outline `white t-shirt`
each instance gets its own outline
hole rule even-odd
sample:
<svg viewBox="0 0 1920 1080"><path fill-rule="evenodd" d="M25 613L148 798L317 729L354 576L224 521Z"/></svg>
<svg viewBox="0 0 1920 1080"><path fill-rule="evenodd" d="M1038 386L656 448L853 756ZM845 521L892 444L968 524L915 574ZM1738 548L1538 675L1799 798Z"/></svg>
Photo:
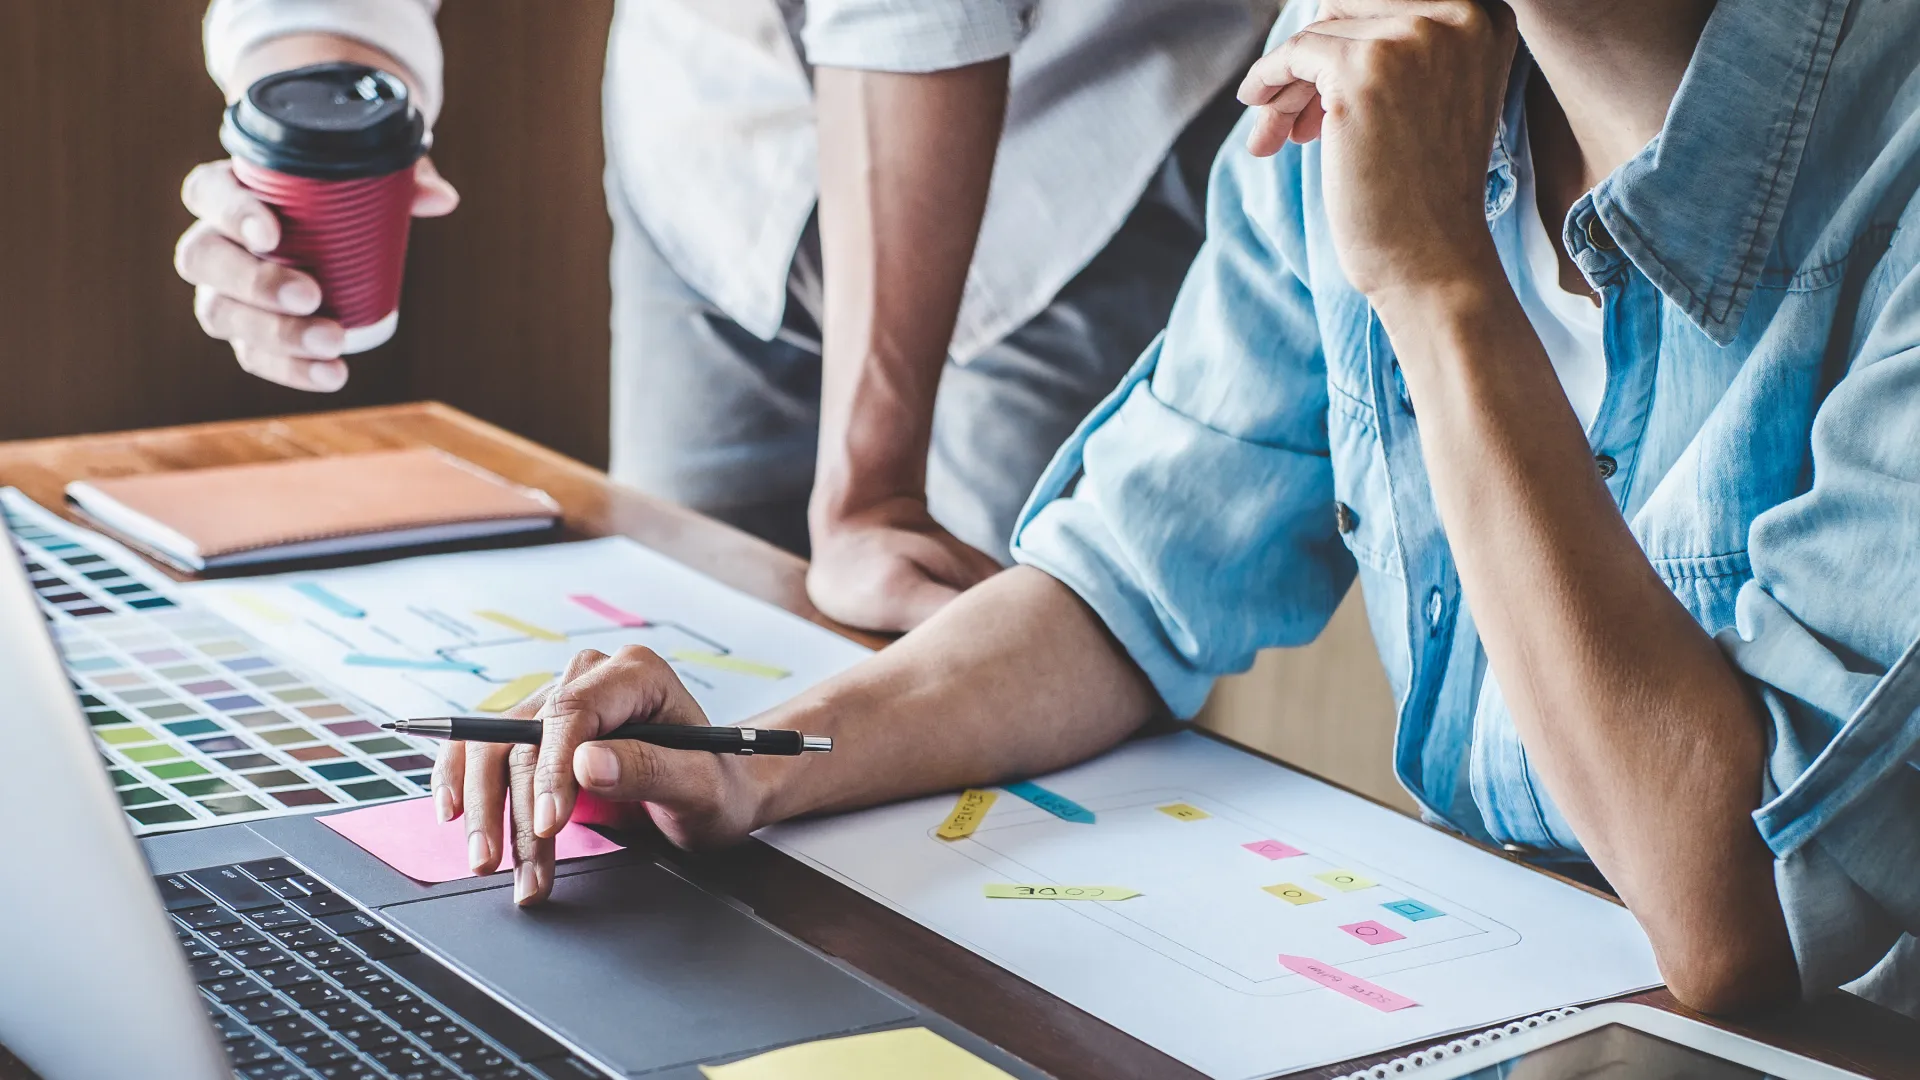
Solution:
<svg viewBox="0 0 1920 1080"><path fill-rule="evenodd" d="M1520 215L1521 249L1527 270L1515 288L1524 310L1541 341L1583 430L1591 429L1605 390L1606 367L1603 346L1602 309L1588 296L1568 292L1559 285L1559 242L1549 234L1540 216L1529 141L1521 149L1528 164L1521 176L1514 211Z"/></svg>

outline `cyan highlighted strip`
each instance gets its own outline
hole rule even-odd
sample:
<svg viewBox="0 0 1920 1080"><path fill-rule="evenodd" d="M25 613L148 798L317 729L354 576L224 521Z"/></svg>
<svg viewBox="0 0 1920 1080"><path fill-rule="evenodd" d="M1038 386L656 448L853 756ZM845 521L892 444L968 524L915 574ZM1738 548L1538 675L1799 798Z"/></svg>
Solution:
<svg viewBox="0 0 1920 1080"><path fill-rule="evenodd" d="M348 666L444 672L477 673L483 669L479 666L471 663L440 658L426 659L417 659L356 653L350 653L342 659Z"/></svg>
<svg viewBox="0 0 1920 1080"><path fill-rule="evenodd" d="M343 618L360 619L366 616L365 610L321 586L311 582L299 582L292 586L293 590Z"/></svg>
<svg viewBox="0 0 1920 1080"><path fill-rule="evenodd" d="M1003 786L1005 790L1029 802L1066 821L1089 824L1094 823L1096 818L1094 813L1068 798L1031 782L1025 781Z"/></svg>

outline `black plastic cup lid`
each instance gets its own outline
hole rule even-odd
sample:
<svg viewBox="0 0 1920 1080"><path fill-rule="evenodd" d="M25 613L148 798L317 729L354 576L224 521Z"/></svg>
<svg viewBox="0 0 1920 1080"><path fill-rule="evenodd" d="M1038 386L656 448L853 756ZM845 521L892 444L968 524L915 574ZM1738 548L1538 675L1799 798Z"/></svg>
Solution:
<svg viewBox="0 0 1920 1080"><path fill-rule="evenodd" d="M220 142L231 153L261 167L296 176L321 179L349 179L383 175L410 166L426 151L425 121L413 106L405 82L385 71L355 63L328 63L272 74L257 81L227 111Z"/></svg>

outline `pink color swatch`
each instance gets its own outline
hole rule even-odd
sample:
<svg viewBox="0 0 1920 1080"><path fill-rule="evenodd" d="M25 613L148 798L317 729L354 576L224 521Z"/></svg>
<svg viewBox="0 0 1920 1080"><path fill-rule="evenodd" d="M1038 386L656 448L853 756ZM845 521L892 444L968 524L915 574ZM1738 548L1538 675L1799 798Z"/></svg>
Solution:
<svg viewBox="0 0 1920 1080"><path fill-rule="evenodd" d="M1339 928L1356 938L1371 945L1375 945L1404 940L1404 935L1376 921L1369 920L1351 924L1341 925Z"/></svg>
<svg viewBox="0 0 1920 1080"><path fill-rule="evenodd" d="M1241 845L1245 849L1271 860L1276 860L1306 854L1302 850L1275 840L1265 839Z"/></svg>
<svg viewBox="0 0 1920 1080"><path fill-rule="evenodd" d="M1322 962L1303 957L1280 954L1278 958L1281 964L1291 971L1385 1013L1419 1005L1415 1001L1349 974Z"/></svg>
<svg viewBox="0 0 1920 1080"><path fill-rule="evenodd" d="M595 596L588 594L573 594L568 597L571 601L619 626L627 628L641 628L651 625L647 620L618 608Z"/></svg>
<svg viewBox="0 0 1920 1080"><path fill-rule="evenodd" d="M320 822L412 879L428 884L476 877L468 865L466 827L461 818L444 824L437 820L431 797L388 803L319 818ZM620 847L574 820L564 827L556 838L556 859L563 860L620 851Z"/></svg>

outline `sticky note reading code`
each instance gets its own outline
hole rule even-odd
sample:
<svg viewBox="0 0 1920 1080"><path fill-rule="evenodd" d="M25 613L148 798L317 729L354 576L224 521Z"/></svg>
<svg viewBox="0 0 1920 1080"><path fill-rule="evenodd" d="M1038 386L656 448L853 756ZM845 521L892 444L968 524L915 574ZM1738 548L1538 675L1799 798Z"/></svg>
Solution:
<svg viewBox="0 0 1920 1080"><path fill-rule="evenodd" d="M952 812L935 834L944 840L959 840L971 835L997 798L997 793L989 790L969 789L961 793Z"/></svg>
<svg viewBox="0 0 1920 1080"><path fill-rule="evenodd" d="M1245 849L1271 860L1276 860L1305 854L1302 850L1276 840L1266 839L1240 845Z"/></svg>
<svg viewBox="0 0 1920 1080"><path fill-rule="evenodd" d="M1404 935L1376 921L1369 920L1351 924L1341 925L1339 929L1368 944L1377 945L1406 939Z"/></svg>
<svg viewBox="0 0 1920 1080"><path fill-rule="evenodd" d="M1349 974L1331 966L1309 958L1279 954L1279 962L1289 970L1335 991L1383 1012L1391 1012L1419 1005L1415 1001Z"/></svg>
<svg viewBox="0 0 1920 1080"><path fill-rule="evenodd" d="M1101 901L1119 901L1142 895L1137 891L1119 887L1107 886L1030 885L1024 884L989 884L984 887L984 893L987 898Z"/></svg>
<svg viewBox="0 0 1920 1080"><path fill-rule="evenodd" d="M1032 782L1020 782L1004 785L1005 790L1061 819L1075 823L1092 824L1097 819L1095 814L1068 798Z"/></svg>
<svg viewBox="0 0 1920 1080"><path fill-rule="evenodd" d="M1181 821L1195 821L1205 819L1210 816L1204 811L1185 803L1176 803L1157 807L1159 811Z"/></svg>
<svg viewBox="0 0 1920 1080"><path fill-rule="evenodd" d="M1377 883L1348 870L1338 869L1313 875L1318 879L1344 892L1356 891L1368 888L1376 887Z"/></svg>
<svg viewBox="0 0 1920 1080"><path fill-rule="evenodd" d="M1290 883L1283 883L1265 887L1263 891L1296 905L1303 905L1319 902L1324 898Z"/></svg>

